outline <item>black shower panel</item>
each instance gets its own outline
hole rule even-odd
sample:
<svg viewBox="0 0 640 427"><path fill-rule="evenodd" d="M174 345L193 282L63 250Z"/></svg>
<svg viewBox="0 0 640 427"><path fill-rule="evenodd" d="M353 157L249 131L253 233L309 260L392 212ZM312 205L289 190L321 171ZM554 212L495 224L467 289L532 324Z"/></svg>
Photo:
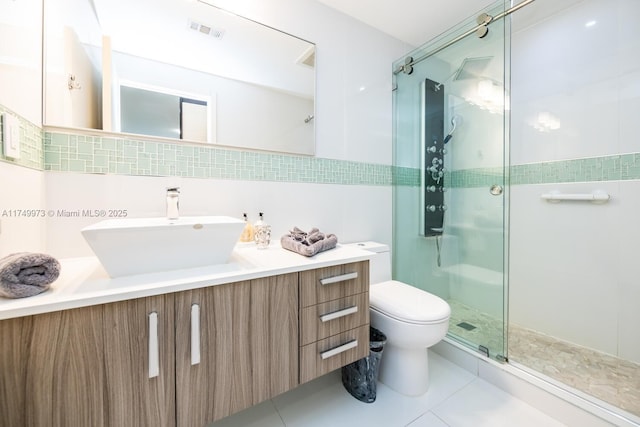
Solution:
<svg viewBox="0 0 640 427"><path fill-rule="evenodd" d="M444 156L446 152L444 145L444 116L445 108L444 85L426 78L424 88L424 157L425 161L423 174L424 190L424 236L441 236L443 231L444 214L446 207L444 203L444 194L446 190L444 186Z"/></svg>

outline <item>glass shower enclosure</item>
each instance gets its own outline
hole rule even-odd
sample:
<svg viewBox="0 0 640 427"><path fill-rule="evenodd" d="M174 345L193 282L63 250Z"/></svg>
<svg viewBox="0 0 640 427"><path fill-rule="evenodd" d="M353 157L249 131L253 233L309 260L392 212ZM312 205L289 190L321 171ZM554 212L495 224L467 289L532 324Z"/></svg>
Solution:
<svg viewBox="0 0 640 427"><path fill-rule="evenodd" d="M482 25L506 10L502 1L432 41L394 62L393 237L393 274L395 278L437 295L446 300L452 308L449 332L450 337L497 360L505 360L507 355L506 314L508 187L508 97L505 88L509 88L507 20L497 19L489 25ZM466 32L472 33L451 43Z"/></svg>

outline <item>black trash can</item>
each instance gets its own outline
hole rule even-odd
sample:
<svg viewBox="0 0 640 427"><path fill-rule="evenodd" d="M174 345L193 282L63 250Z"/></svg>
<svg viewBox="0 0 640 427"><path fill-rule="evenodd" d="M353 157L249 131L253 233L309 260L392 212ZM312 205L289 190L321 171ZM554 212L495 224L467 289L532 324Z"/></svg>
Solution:
<svg viewBox="0 0 640 427"><path fill-rule="evenodd" d="M342 370L342 382L345 388L352 396L361 401L367 403L371 403L375 401L377 388L376 383L379 370L379 365L381 360L383 349L387 339L383 333L372 327L370 329L370 349L369 356L363 358L343 367Z"/></svg>

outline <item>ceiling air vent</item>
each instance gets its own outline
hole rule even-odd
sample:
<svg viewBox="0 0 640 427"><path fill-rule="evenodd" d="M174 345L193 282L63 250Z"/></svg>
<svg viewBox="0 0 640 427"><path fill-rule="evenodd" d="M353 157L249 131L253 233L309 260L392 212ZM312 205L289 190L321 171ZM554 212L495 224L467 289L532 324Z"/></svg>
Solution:
<svg viewBox="0 0 640 427"><path fill-rule="evenodd" d="M215 28L211 26L202 24L192 20L189 20L188 25L189 29L214 38L220 39L224 36L225 30L220 28Z"/></svg>

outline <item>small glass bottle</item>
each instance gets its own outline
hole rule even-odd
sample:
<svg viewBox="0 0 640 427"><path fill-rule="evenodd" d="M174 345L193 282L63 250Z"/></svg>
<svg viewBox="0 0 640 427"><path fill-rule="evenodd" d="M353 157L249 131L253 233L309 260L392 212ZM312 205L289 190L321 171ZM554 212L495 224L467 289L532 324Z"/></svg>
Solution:
<svg viewBox="0 0 640 427"><path fill-rule="evenodd" d="M271 231L271 226L265 223L263 217L264 214L261 211L259 214L259 219L255 222L254 227L254 232L255 240L258 249L267 249L270 243Z"/></svg>
<svg viewBox="0 0 640 427"><path fill-rule="evenodd" d="M247 214L243 213L244 220L245 222L245 226L240 237L239 241L242 242L252 242L254 239L254 228L251 223L249 223Z"/></svg>

